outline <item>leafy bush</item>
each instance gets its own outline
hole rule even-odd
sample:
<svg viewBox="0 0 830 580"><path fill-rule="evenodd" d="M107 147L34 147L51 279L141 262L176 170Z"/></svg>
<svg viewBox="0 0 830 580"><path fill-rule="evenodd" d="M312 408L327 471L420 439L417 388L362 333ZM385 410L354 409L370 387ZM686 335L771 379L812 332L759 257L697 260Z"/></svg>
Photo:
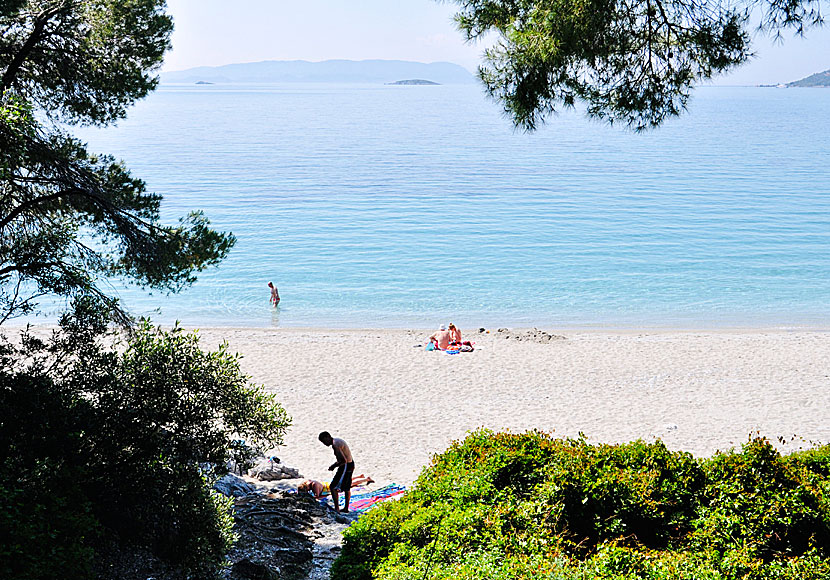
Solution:
<svg viewBox="0 0 830 580"><path fill-rule="evenodd" d="M707 476L707 505L700 510L700 519L690 541L703 546L709 546L725 552L738 545L744 554L764 561L802 555L815 549L823 557L830 555L830 511L824 497L830 481L825 474L830 464L827 448L784 458L764 439L755 439L744 445L741 453L732 452L718 455L703 463ZM821 459L825 460L824 466L820 467Z"/></svg>
<svg viewBox="0 0 830 580"><path fill-rule="evenodd" d="M662 443L634 442L622 445L590 445L583 439L555 439L541 432L510 434L478 430L433 459L411 490L400 501L387 503L366 514L345 532L343 553L331 569L333 580L482 579L586 580L590 579L711 580L775 578L781 580L830 578L829 539L830 446L783 457L764 439L754 439L738 451L699 461L687 453L669 451Z"/></svg>
<svg viewBox="0 0 830 580"><path fill-rule="evenodd" d="M17 376L12 379L4 374L0 374L0 456L0 577L24 580L32 578L87 578L92 568L93 554L89 541L98 534L98 525L89 502L82 491L90 472L76 461L82 446L80 433L72 416L83 412L68 396L43 377Z"/></svg>
<svg viewBox="0 0 830 580"><path fill-rule="evenodd" d="M19 344L3 343L0 355L0 486L0 577L22 580L40 578L90 578L95 570L107 569L105 552L113 545L144 547L185 576L211 577L221 566L233 540L229 501L211 489L214 480L225 472L228 461L244 463L261 447L279 444L291 420L272 396L251 385L240 371L237 357L228 353L225 345L215 352L200 351L197 336L176 328L167 332L143 322L123 344L116 345L105 335L106 316L90 302L80 304L75 316L63 318L61 330L45 341L25 332ZM242 437L247 445L235 444Z"/></svg>

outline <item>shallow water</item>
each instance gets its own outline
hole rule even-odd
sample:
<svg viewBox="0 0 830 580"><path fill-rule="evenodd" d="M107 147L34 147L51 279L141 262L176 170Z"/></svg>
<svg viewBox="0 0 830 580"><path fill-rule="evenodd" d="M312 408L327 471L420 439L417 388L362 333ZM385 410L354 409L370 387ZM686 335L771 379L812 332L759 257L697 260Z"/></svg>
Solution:
<svg viewBox="0 0 830 580"><path fill-rule="evenodd" d="M285 85L238 87L218 86L165 86L135 108L117 128L80 131L92 150L115 154L165 198L165 218L172 220L192 209L204 209L217 229L232 231L239 239L230 257L217 269L203 273L195 286L172 298L124 288L119 293L127 307L166 323L177 319L188 325L380 327L429 327L452 320L462 326L633 327L830 327L830 91L817 89L702 88L696 92L688 114L644 135L588 121L576 112L565 113L534 134L517 133L477 86ZM283 300L277 313L268 308L268 280L276 282Z"/></svg>

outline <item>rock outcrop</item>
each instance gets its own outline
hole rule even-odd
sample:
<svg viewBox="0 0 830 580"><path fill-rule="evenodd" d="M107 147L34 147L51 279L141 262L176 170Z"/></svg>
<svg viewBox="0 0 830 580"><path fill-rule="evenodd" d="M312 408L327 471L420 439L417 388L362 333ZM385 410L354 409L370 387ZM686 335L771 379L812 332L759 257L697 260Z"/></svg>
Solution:
<svg viewBox="0 0 830 580"><path fill-rule="evenodd" d="M270 493L252 493L235 501L234 510L234 529L239 539L229 555L230 568L224 577L228 580L268 580L275 578L290 580L320 580L327 578L331 564L339 552L342 532L352 520L337 515L320 503L309 496L283 492Z"/></svg>
<svg viewBox="0 0 830 580"><path fill-rule="evenodd" d="M232 497L243 497L256 491L256 487L235 474L229 473L218 480L214 485L214 489L227 496Z"/></svg>
<svg viewBox="0 0 830 580"><path fill-rule="evenodd" d="M248 471L248 475L253 478L263 481L274 481L284 479L297 479L302 477L297 469L286 466L277 460L269 459L263 459L256 464L253 468Z"/></svg>

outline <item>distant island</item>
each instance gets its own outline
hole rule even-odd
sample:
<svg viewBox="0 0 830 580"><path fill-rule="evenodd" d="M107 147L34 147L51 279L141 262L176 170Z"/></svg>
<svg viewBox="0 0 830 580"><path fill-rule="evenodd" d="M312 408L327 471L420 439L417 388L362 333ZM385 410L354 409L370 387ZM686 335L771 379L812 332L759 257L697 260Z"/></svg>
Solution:
<svg viewBox="0 0 830 580"><path fill-rule="evenodd" d="M206 81L200 80L195 83L197 85L213 85L214 83Z"/></svg>
<svg viewBox="0 0 830 580"><path fill-rule="evenodd" d="M385 84L392 85L440 85L440 83L428 80L422 79L408 79L404 80L401 80Z"/></svg>
<svg viewBox="0 0 830 580"><path fill-rule="evenodd" d="M814 74L800 80L789 83L786 84L786 87L830 87L830 70L825 70L825 71Z"/></svg>
<svg viewBox="0 0 830 580"><path fill-rule="evenodd" d="M477 81L469 71L459 65L447 62L424 63L408 61L386 60L328 60L319 62L299 61L269 61L233 64L214 67L201 67L180 71L163 72L160 76L162 83L206 84L213 83L395 83L396 79L413 79L399 83L471 84ZM432 79L427 82L420 79Z"/></svg>

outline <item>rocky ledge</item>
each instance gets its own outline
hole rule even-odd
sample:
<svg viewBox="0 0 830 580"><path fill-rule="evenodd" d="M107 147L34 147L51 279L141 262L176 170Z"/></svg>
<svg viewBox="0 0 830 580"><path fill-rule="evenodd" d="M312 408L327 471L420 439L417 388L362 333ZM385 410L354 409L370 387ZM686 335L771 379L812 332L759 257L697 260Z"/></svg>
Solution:
<svg viewBox="0 0 830 580"><path fill-rule="evenodd" d="M339 553L342 533L354 519L354 515L346 516L337 514L312 498L276 487L268 487L231 474L219 481L217 489L234 497L234 527L239 539L228 557L230 567L224 576L228 580L321 580L328 579L330 566Z"/></svg>

